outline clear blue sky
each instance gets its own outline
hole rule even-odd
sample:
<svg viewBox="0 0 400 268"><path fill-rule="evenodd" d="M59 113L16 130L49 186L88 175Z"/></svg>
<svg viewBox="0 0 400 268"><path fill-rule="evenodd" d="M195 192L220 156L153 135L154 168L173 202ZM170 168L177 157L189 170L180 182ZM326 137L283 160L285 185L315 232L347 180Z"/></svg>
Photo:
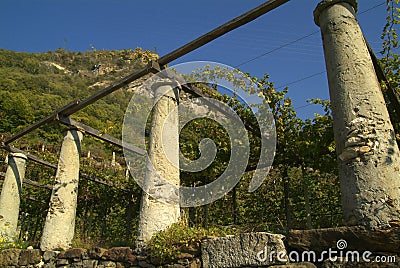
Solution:
<svg viewBox="0 0 400 268"><path fill-rule="evenodd" d="M163 1L105 0L2 0L0 12L0 48L18 51L37 52L53 50L60 48L76 51L90 50L92 45L97 49L116 49L140 47L155 50L162 56L185 43L264 2L259 0L245 1L226 0L180 1L175 0ZM307 106L306 100L312 98L328 98L328 90L326 73L314 75L325 71L322 45L319 29L314 23L312 13L319 0L291 0L283 6L189 54L170 64L196 60L215 61L235 67L255 57L259 58L239 66L244 71L260 77L267 72L278 88L289 84L289 95L293 100L300 117L312 117L315 111L321 111L312 106ZM385 0L359 0L359 21L366 36L377 54L380 50L381 44L380 36L385 22L386 12ZM292 44L288 44L309 34L310 36ZM283 46L283 48L269 52Z"/></svg>

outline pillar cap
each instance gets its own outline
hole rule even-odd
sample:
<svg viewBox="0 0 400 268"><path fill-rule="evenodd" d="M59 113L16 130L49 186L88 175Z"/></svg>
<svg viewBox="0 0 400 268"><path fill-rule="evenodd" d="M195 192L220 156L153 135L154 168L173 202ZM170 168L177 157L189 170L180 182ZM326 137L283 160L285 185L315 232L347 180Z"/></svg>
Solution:
<svg viewBox="0 0 400 268"><path fill-rule="evenodd" d="M320 25L319 22L320 15L322 12L322 11L331 6L340 3L347 3L351 5L354 9L356 13L358 9L358 4L357 0L324 0L318 4L314 11L314 20L315 24L319 26Z"/></svg>
<svg viewBox="0 0 400 268"><path fill-rule="evenodd" d="M17 153L19 152L15 153L12 153L10 154L12 157L21 158L25 160L27 160L28 159L26 155L22 153Z"/></svg>
<svg viewBox="0 0 400 268"><path fill-rule="evenodd" d="M156 79L152 82L151 87L154 91L155 90L159 87L162 86L170 86L174 88L176 87L181 88L181 82L173 78L168 77L164 78L157 77L157 79Z"/></svg>
<svg viewBox="0 0 400 268"><path fill-rule="evenodd" d="M179 91L181 88L181 84L179 80L173 78L167 77L157 77L151 84L151 89L153 90L155 98L159 100L159 97L164 96L171 98L175 101L179 101ZM160 91L159 87L168 86L171 88L164 88Z"/></svg>

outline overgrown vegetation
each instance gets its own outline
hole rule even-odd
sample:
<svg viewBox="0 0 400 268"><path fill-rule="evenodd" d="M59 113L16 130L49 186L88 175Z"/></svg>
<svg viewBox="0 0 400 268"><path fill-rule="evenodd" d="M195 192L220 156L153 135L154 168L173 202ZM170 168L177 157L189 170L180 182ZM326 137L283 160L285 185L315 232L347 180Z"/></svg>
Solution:
<svg viewBox="0 0 400 268"><path fill-rule="evenodd" d="M198 256L200 252L200 243L202 239L209 237L218 237L230 234L234 234L234 231L227 228L215 228L215 227L207 229L200 227L188 227L186 223L182 221L173 225L166 230L158 233L153 237L149 243L150 256L157 259L161 263L166 263L174 261L181 253L190 253Z"/></svg>

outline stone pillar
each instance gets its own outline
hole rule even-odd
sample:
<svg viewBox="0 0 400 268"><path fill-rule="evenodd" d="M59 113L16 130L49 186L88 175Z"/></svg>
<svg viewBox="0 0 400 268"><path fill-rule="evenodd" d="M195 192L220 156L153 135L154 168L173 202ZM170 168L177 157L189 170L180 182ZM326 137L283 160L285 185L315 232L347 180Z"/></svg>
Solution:
<svg viewBox="0 0 400 268"><path fill-rule="evenodd" d="M318 5L314 12L315 23L320 26L323 40L325 57L332 107L334 131L338 161L344 219L346 225L364 225L370 228L389 228L390 224L400 220L400 170L399 150L395 138L395 134L386 108L385 103L363 35L356 18L357 0L325 0Z"/></svg>
<svg viewBox="0 0 400 268"><path fill-rule="evenodd" d="M77 202L79 175L79 158L81 150L81 142L84 134L78 130L74 129L67 131L63 139L53 190L51 195L49 209L47 215L45 224L42 235L40 247L43 251L48 250L64 250L70 248L74 234L75 224L75 218Z"/></svg>
<svg viewBox="0 0 400 268"><path fill-rule="evenodd" d="M22 188L22 184L25 176L26 162L27 158L24 154L20 153L12 153L8 155L8 165L4 181L2 187L0 198L0 236L2 236L9 240L11 240L16 237L17 233L17 228L19 213L20 201Z"/></svg>
<svg viewBox="0 0 400 268"><path fill-rule="evenodd" d="M174 223L178 222L180 217L179 194L175 192L168 186L168 182L174 185L179 185L180 181L179 176L179 126L177 109L172 112L177 106L178 95L178 90L175 83L168 79L159 79L153 86L156 102L153 108L150 130L148 157L146 176L143 183L143 193L140 211L137 245L139 246L144 243L148 242L155 233L165 229ZM162 200L156 199L148 194L149 192L160 196Z"/></svg>

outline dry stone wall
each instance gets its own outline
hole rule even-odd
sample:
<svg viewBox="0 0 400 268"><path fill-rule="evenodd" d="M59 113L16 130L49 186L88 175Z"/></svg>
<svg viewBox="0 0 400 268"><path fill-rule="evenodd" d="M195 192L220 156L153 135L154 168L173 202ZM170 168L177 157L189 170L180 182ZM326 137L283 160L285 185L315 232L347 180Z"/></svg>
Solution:
<svg viewBox="0 0 400 268"><path fill-rule="evenodd" d="M62 252L54 251L42 251L38 249L9 249L0 251L0 267L16 267L29 268L40 267L51 268L62 267L101 268L109 267L113 268L132 267L140 268L138 267L148 268L159 267L182 268L186 267L191 268L201 268L201 260L189 254L185 254L173 264L169 264L161 265L156 259L146 256L135 255L130 247L116 247L110 249L96 248L88 249L76 248L67 250Z"/></svg>
<svg viewBox="0 0 400 268"><path fill-rule="evenodd" d="M70 249L65 251L42 251L38 249L9 249L0 251L0 267L23 267L30 268L39 267L52 268L61 267L65 268L70 267L93 268L117 267L150 268L158 267L181 268L210 268L253 267L288 268L328 268L395 267L400 267L400 227L383 230L370 230L364 227L341 227L334 228L311 230L292 230L287 237L279 234L270 234L265 232L240 234L232 236L209 238L203 240L199 249L192 249L187 252L183 252L177 256L173 263L162 263L158 258L137 254L129 247L117 247L108 249L98 248L85 249L79 248ZM368 256L371 262L346 260L345 255L348 251L362 253L368 251L372 252ZM338 252L338 240L346 244L341 244L344 254L340 258L333 254L334 259L329 259L327 254L322 252L330 249ZM316 253L318 261L307 260L303 259L291 263L287 256L305 256L310 257L311 251ZM374 262L376 256L384 256L387 262ZM325 257L319 260L321 256Z"/></svg>

